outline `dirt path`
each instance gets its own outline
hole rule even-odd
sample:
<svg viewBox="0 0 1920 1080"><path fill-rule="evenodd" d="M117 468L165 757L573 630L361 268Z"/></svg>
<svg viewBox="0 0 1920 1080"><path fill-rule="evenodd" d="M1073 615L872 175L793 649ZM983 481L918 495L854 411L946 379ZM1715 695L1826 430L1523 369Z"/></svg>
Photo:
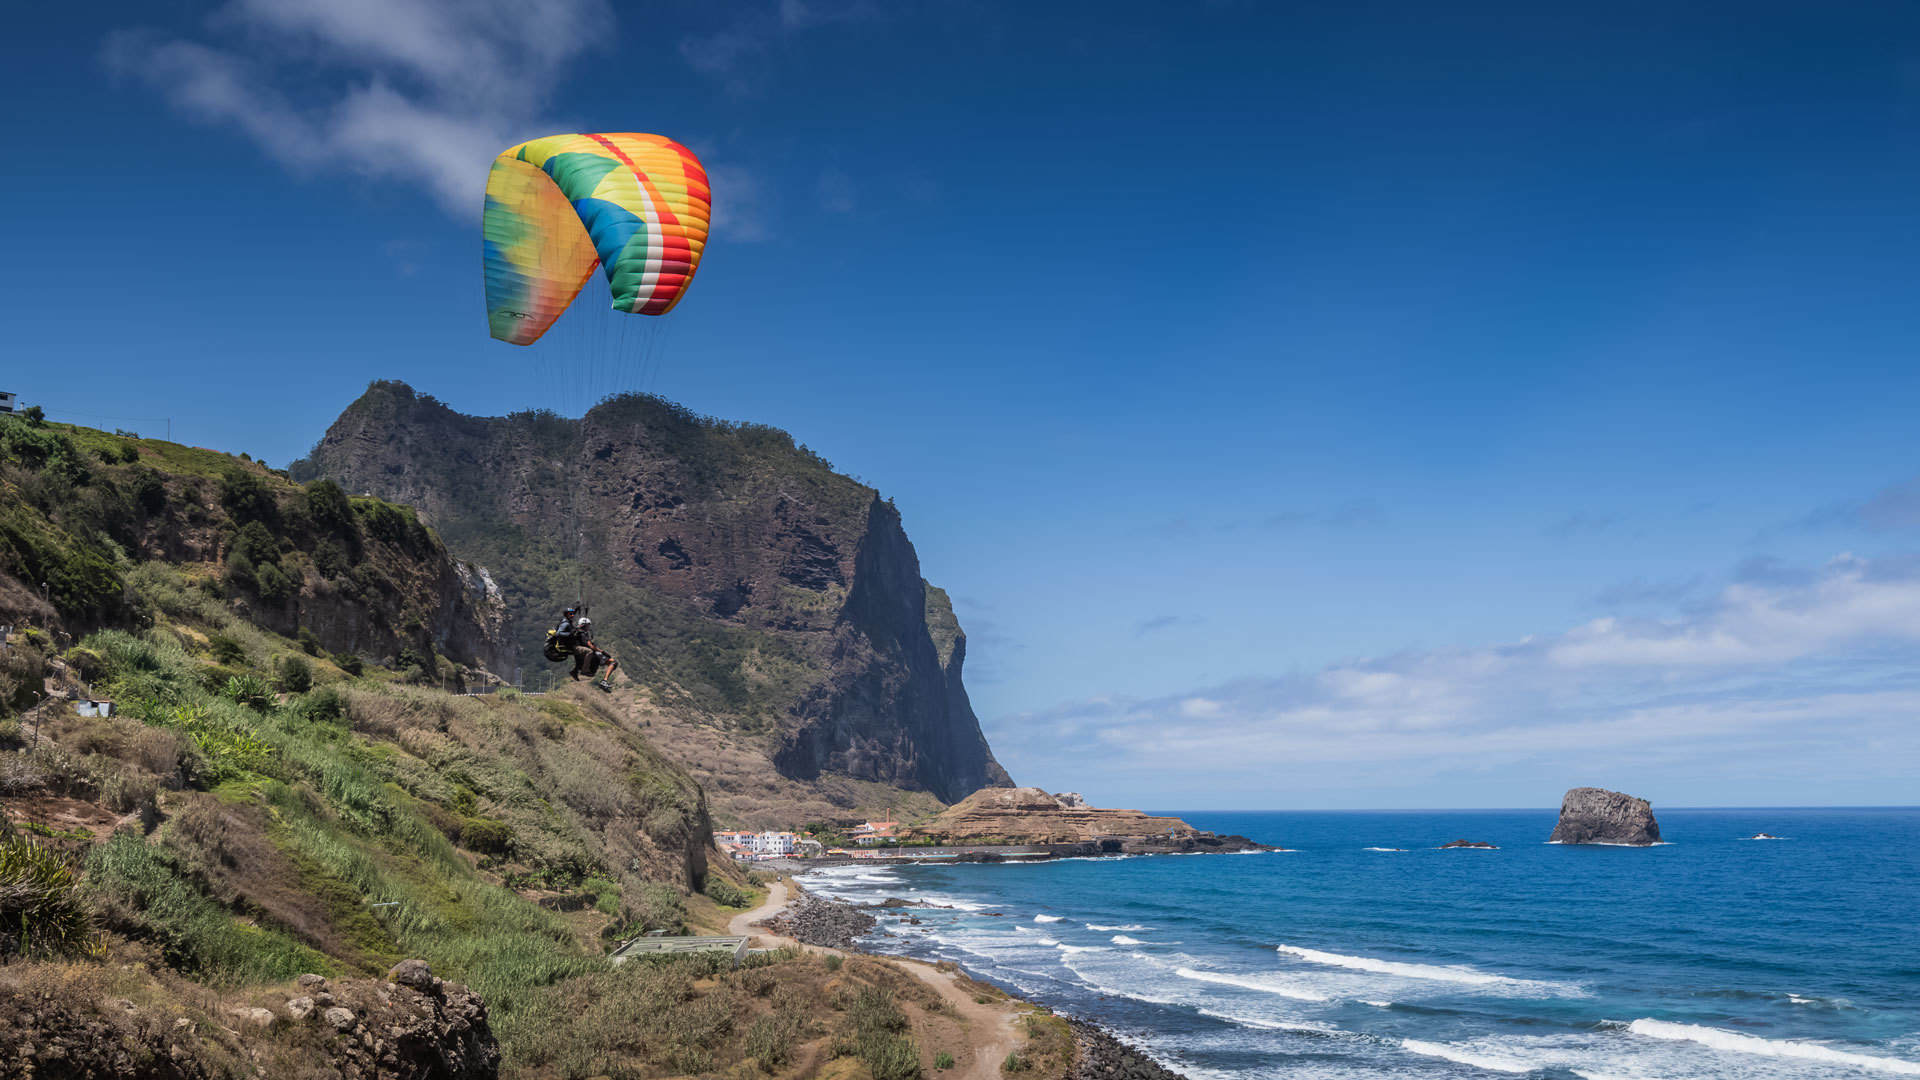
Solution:
<svg viewBox="0 0 1920 1080"><path fill-rule="evenodd" d="M785 908L788 902L788 888L784 880L770 884L767 900L758 907L733 917L728 923L727 932L732 935L755 936L752 925L768 918ZM763 933L757 936L788 944L786 939Z"/></svg>
<svg viewBox="0 0 1920 1080"><path fill-rule="evenodd" d="M956 984L955 975L914 960L865 954L872 958L888 962L921 980L941 996L951 1014L968 1022L969 1046L959 1055L953 1075L958 1080L1000 1080L1002 1061L1018 1048L1016 1001L1011 1000L986 1004L977 1003L972 994ZM777 946L796 945L810 952L847 955L840 950L799 944L796 940L752 928L787 907L790 891L785 880L770 884L767 902L732 918L727 925L729 934L757 936L763 944Z"/></svg>

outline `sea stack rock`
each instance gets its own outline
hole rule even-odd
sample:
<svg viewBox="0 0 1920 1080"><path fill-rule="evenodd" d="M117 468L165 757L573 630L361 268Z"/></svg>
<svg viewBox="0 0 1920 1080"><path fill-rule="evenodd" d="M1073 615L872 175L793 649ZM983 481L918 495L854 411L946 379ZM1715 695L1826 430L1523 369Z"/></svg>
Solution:
<svg viewBox="0 0 1920 1080"><path fill-rule="evenodd" d="M1661 843L1659 827L1646 800L1603 789L1583 787L1569 790L1564 797L1560 817L1548 842L1562 844L1596 844L1646 846Z"/></svg>

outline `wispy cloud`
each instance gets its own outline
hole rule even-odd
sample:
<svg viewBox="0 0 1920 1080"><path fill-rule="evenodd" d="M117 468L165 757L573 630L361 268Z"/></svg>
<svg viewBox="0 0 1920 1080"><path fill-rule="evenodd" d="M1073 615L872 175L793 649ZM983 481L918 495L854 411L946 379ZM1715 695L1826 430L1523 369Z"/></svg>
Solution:
<svg viewBox="0 0 1920 1080"><path fill-rule="evenodd" d="M777 0L771 3L749 3L714 9L728 12L728 22L717 30L685 36L677 46L682 59L694 70L715 80L728 92L742 97L758 93L768 85L773 55L799 34L820 26L874 21L884 16L880 7L865 0Z"/></svg>
<svg viewBox="0 0 1920 1080"><path fill-rule="evenodd" d="M1685 578L1654 580L1638 577L1615 583L1601 590L1594 598L1596 604L1610 609L1650 605L1670 604L1684 599L1706 584L1705 577L1696 574Z"/></svg>
<svg viewBox="0 0 1920 1080"><path fill-rule="evenodd" d="M857 208L857 190L851 177L840 169L829 167L822 171L816 186L821 209L827 213L850 214Z"/></svg>
<svg viewBox="0 0 1920 1080"><path fill-rule="evenodd" d="M1619 520L1617 516L1608 514L1593 514L1582 512L1576 512L1549 525L1545 531L1548 536L1565 539L1574 537L1598 535L1607 531L1616 525Z"/></svg>
<svg viewBox="0 0 1920 1080"><path fill-rule="evenodd" d="M1025 769L1071 749L1075 762L1113 776L1162 777L1197 774L1226 787L1267 790L1283 782L1323 787L1335 776L1360 785L1517 763L1554 766L1570 777L1589 776L1623 762L1667 762L1714 775L1740 750L1765 750L1895 776L1920 765L1920 558L1861 559L1842 555L1801 580L1775 584L1736 582L1680 619L1599 618L1557 634L1473 649L1411 651L1284 677L1247 679L1152 699L1102 697L992 724L996 750Z"/></svg>
<svg viewBox="0 0 1920 1080"><path fill-rule="evenodd" d="M143 29L116 30L104 43L102 61L111 72L144 83L180 110L202 121L235 127L283 165L316 175L337 169L422 185L450 212L467 217L479 212L488 161L505 146L547 132L545 113L569 63L610 40L614 17L605 0L235 0L208 20L203 40L186 40Z"/></svg>
<svg viewBox="0 0 1920 1080"><path fill-rule="evenodd" d="M1170 614L1164 614L1143 620L1136 624L1134 637L1140 637L1149 634L1185 626L1196 625L1204 620Z"/></svg>

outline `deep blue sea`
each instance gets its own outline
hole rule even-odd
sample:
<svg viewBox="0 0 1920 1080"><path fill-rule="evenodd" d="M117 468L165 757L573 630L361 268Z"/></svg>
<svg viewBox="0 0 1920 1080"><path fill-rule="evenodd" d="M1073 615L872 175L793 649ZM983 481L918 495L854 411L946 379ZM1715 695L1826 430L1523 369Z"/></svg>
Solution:
<svg viewBox="0 0 1920 1080"><path fill-rule="evenodd" d="M808 876L809 888L859 902L897 896L951 906L887 914L867 948L951 960L1030 999L1106 1023L1195 1080L1226 1078L1524 1077L1559 1080L1752 1080L1920 1076L1920 809L1659 810L1665 846L1642 848L1548 846L1554 811L1182 813L1194 825L1286 847L1278 853L1071 860L1034 864L845 867ZM1454 837L1494 842L1499 850L1436 850ZM1784 839L1748 840L1762 830Z"/></svg>

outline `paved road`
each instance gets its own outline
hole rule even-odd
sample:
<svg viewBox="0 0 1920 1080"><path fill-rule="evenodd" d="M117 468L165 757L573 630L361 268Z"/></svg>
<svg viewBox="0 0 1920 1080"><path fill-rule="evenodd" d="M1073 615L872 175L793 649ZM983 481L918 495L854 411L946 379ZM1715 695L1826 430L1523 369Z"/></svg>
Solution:
<svg viewBox="0 0 1920 1080"><path fill-rule="evenodd" d="M967 1021L970 1045L956 1054L956 1076L965 1080L1002 1080L1000 1067L1007 1054L1016 1050L1019 1039L1014 1025L1018 1016L1017 1001L978 1004L970 993L956 984L954 975L917 961L875 957L891 963L918 978L941 995L951 1013ZM786 908L790 891L785 880L771 884L766 902L729 920L729 934L757 936L762 944L776 946L795 945L814 953L846 955L839 950L814 946L802 946L797 941L761 930L756 934L754 925Z"/></svg>

